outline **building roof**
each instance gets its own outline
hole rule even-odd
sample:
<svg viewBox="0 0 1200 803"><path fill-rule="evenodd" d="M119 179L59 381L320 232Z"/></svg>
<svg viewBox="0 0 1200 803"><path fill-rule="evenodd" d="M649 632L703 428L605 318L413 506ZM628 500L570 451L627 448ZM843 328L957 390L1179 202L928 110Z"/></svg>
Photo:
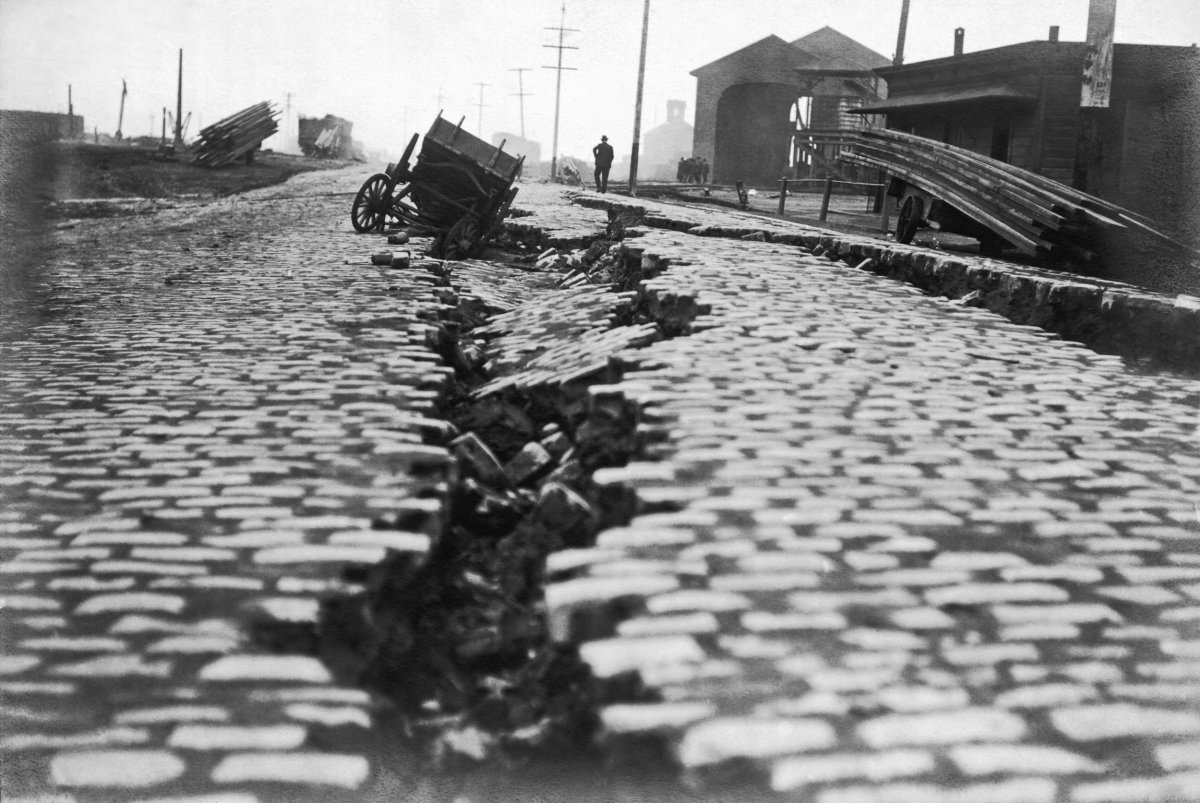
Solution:
<svg viewBox="0 0 1200 803"><path fill-rule="evenodd" d="M816 71L828 70L858 73L891 64L890 60L832 28L827 26L790 43L773 34L691 71L694 76L752 60L761 63L769 60L774 65L789 69Z"/></svg>
<svg viewBox="0 0 1200 803"><path fill-rule="evenodd" d="M789 67L798 66L804 59L804 55L781 38L772 34L751 44L691 71L690 74L698 76L703 73L724 69L726 65L739 63L751 60L759 61L767 59L784 61Z"/></svg>
<svg viewBox="0 0 1200 803"><path fill-rule="evenodd" d="M790 43L794 47L804 51L809 62L799 66L805 69L818 70L839 70L854 71L869 70L890 65L891 60L829 26L824 27Z"/></svg>

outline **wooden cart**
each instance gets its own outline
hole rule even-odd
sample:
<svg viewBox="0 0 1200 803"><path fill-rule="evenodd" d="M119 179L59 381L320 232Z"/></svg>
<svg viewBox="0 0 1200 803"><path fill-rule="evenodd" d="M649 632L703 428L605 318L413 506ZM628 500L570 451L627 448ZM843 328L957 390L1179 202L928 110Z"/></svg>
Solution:
<svg viewBox="0 0 1200 803"><path fill-rule="evenodd" d="M385 226L406 224L427 228L436 234L431 252L434 256L445 259L461 259L476 256L506 214L518 190L512 186L522 170L524 158L503 153L503 141L498 149L462 129L462 119L456 126L439 115L423 140L415 165L408 165L419 136L413 135L400 161L369 177L355 196L352 207L352 224L358 232L382 231Z"/></svg>

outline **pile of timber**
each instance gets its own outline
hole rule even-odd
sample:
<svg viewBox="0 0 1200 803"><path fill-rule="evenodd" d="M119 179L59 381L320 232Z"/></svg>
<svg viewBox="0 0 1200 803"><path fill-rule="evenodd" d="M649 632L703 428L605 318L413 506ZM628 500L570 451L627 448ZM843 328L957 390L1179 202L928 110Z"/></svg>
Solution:
<svg viewBox="0 0 1200 803"><path fill-rule="evenodd" d="M235 162L261 147L262 142L278 130L277 118L280 114L269 102L261 102L236 113L201 130L198 139L192 146L193 163L208 167L218 167Z"/></svg>
<svg viewBox="0 0 1200 803"><path fill-rule="evenodd" d="M1030 256L1064 258L1089 264L1097 258L1097 245L1112 235L1127 232L1145 235L1195 257L1195 251L1156 228L1152 220L1111 203L1029 171L959 147L893 130L879 129L859 133L844 146L838 158L851 163L878 168L948 203Z"/></svg>

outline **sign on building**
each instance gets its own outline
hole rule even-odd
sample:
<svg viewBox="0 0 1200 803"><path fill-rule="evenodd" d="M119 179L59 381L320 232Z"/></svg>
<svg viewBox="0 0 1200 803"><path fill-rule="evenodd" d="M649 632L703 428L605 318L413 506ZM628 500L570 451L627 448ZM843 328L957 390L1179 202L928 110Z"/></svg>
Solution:
<svg viewBox="0 0 1200 803"><path fill-rule="evenodd" d="M1086 43L1087 47L1083 68L1081 99L1081 107L1108 107L1110 103L1112 77L1116 0L1090 0Z"/></svg>

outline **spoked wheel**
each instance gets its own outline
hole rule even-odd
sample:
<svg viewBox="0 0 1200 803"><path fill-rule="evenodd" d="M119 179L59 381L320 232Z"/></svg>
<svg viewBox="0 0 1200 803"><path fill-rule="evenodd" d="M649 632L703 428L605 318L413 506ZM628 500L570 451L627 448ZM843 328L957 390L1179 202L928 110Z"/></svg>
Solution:
<svg viewBox="0 0 1200 803"><path fill-rule="evenodd" d="M924 216L924 203L922 199L914 195L909 195L903 202L897 221L895 238L897 242L908 244L912 242Z"/></svg>
<svg viewBox="0 0 1200 803"><path fill-rule="evenodd" d="M441 259L458 260L468 258L474 255L481 241L479 223L475 217L468 214L452 225L442 240Z"/></svg>
<svg viewBox="0 0 1200 803"><path fill-rule="evenodd" d="M382 229L387 215L392 206L391 192L393 183L385 173L378 173L368 178L356 195L352 207L352 223L356 231L361 233Z"/></svg>

